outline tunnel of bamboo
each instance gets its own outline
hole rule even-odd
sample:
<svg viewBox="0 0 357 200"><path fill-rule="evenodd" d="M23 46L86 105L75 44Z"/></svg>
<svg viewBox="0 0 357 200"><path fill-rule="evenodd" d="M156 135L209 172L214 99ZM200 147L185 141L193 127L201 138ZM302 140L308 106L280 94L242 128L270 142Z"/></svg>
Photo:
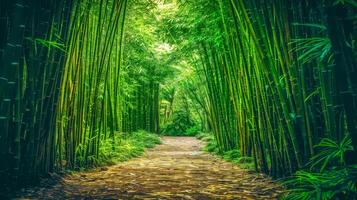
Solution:
<svg viewBox="0 0 357 200"><path fill-rule="evenodd" d="M171 128L174 132L187 130L183 126L190 124L201 132L212 132L218 154L235 151L245 160L251 160L255 171L264 173L274 178L289 177L304 172L318 173L343 172L356 190L357 174L357 2L353 0L211 0L30 0L1 0L0 6L0 186L5 189L34 182L49 173L93 167L100 163L102 145L108 141L117 146L116 140L125 140L132 132L143 130L162 135ZM334 190L343 190L336 186Z"/></svg>

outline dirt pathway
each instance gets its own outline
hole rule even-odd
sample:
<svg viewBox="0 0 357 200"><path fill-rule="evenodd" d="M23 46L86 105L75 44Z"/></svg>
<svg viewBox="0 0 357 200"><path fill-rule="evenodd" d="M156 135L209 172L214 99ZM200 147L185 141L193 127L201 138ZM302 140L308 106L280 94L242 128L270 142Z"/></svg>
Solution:
<svg viewBox="0 0 357 200"><path fill-rule="evenodd" d="M219 160L213 156L200 151L202 143L194 138L170 137L163 137L163 144L146 152L144 156L130 161L106 168L98 169L90 172L76 173L73 175L65 177L62 181L49 188L40 188L27 192L23 199L176 199L265 199L276 199L281 189L266 177L243 170L233 164Z"/></svg>

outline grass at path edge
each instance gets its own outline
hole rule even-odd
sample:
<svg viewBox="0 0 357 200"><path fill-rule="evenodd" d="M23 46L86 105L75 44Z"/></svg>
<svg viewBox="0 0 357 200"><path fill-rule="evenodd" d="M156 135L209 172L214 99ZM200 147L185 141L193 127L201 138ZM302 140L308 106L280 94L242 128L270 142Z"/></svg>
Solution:
<svg viewBox="0 0 357 200"><path fill-rule="evenodd" d="M253 158L249 157L243 157L238 149L222 152L220 151L217 143L216 142L212 133L201 133L196 136L196 138L205 142L206 143L202 150L211 154L219 156L222 159L226 161L231 162L237 165L243 169L252 170L254 170L254 165Z"/></svg>
<svg viewBox="0 0 357 200"><path fill-rule="evenodd" d="M125 139L117 137L113 140L114 139L110 139L103 141L99 153L98 162L98 166L104 166L114 164L121 162L126 161L139 156L143 155L146 149L155 147L157 145L162 143L160 137L156 134L152 133L142 130L126 135Z"/></svg>

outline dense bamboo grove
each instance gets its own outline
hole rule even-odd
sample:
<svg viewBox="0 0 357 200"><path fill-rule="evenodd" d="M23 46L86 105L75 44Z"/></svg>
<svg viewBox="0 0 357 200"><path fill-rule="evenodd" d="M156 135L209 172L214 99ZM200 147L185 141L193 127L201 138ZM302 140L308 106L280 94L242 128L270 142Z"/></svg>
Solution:
<svg viewBox="0 0 357 200"><path fill-rule="evenodd" d="M65 43L68 33L68 21L72 5L71 1L34 1L28 5L25 1L1 1L1 42L0 47L1 57L0 78L1 82L0 87L0 136L1 156L0 173L3 181L17 182L25 178L29 180L43 173L53 170L56 157L55 140L57 99L59 94L65 59Z"/></svg>
<svg viewBox="0 0 357 200"><path fill-rule="evenodd" d="M96 5L89 2L80 2L73 8L73 12L71 18L71 36L68 40L68 54L61 89L61 95L59 100L58 115L58 136L57 140L59 151L60 165L62 158L71 167L93 164L95 158L98 154L99 145L101 139L106 139L107 135L113 137L115 131L119 130L120 116L119 117L118 107L120 108L119 96L120 76L120 71L122 63L122 46L125 14L127 3L126 1L111 1L98 1Z"/></svg>
<svg viewBox="0 0 357 200"><path fill-rule="evenodd" d="M346 137L351 137L353 146L356 147L356 120L355 47L350 45L355 41L356 30L353 18L356 4L349 2L344 5L330 1L319 3L311 1L231 1L193 2L181 4L185 9L178 13L176 20L168 20L167 25L177 36L185 32L186 28L193 26L180 42L187 43L194 52L193 63L204 76L207 93L206 98L210 100L206 114L210 117L211 126L222 152L238 148L243 156L250 156L254 158L256 169L277 177L290 174L305 165L315 153L314 146L324 138L329 138L340 142ZM349 162L356 163L356 153L349 152L345 159ZM207 10L213 11L208 15Z"/></svg>
<svg viewBox="0 0 357 200"><path fill-rule="evenodd" d="M46 173L66 169L79 169L98 165L101 147L109 141L116 145L115 140L124 140L132 132L141 129L156 133L173 134L184 132L188 135L193 135L200 131L213 133L219 154L237 150L242 158L251 158L256 170L277 178L289 176L302 169L308 169L310 173L353 168L357 159L357 125L357 52L356 48L357 24L357 3L353 0L327 0L323 1L305 0L212 0L181 0L161 1L99 0L53 1L49 0L17 1L2 0L0 4L0 56L1 60L0 77L0 157L6 162L0 162L0 175L4 184L30 180ZM336 148L336 156L330 148Z"/></svg>
<svg viewBox="0 0 357 200"><path fill-rule="evenodd" d="M146 1L136 4L127 1L99 0L97 1L43 1L19 2L1 1L1 107L0 119L1 123L1 155L2 159L0 171L4 184L26 180L30 181L44 174L64 169L78 169L98 165L100 148L108 141L123 140L129 133L141 129L158 133L159 99L159 81L164 75L159 70L157 57L149 57L154 54L154 40L148 40L155 32L140 35L139 30L145 26L135 22L138 13L151 12L152 2ZM143 20L150 21L154 14L148 16ZM126 20L130 23L126 28ZM128 44L124 52L124 44ZM139 57L146 55L147 59ZM143 73L142 69L148 71Z"/></svg>

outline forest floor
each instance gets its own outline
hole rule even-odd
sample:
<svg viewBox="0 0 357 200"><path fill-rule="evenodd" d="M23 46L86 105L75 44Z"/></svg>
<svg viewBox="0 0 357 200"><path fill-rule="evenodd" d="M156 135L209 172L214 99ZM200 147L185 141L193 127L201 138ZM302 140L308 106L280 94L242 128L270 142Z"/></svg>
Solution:
<svg viewBox="0 0 357 200"><path fill-rule="evenodd" d="M282 188L270 179L262 175L246 170L242 169L238 166L201 151L203 143L195 138L187 137L162 137L163 144L147 151L144 156L130 160L130 161L107 167L84 172L80 172L65 176L52 186L32 188L24 190L18 199L203 199L277 199L282 192Z"/></svg>

